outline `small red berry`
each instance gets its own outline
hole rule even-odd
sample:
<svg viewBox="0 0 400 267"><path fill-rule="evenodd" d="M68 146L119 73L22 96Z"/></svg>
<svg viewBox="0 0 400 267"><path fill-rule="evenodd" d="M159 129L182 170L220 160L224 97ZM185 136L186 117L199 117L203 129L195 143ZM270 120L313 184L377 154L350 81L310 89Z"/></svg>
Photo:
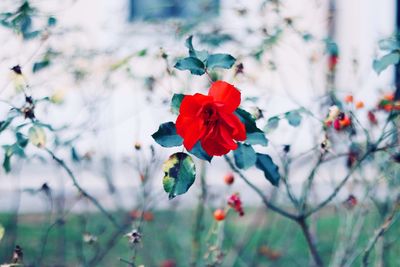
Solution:
<svg viewBox="0 0 400 267"><path fill-rule="evenodd" d="M347 127L351 125L351 121L350 117L349 117L345 115L343 119L341 120L340 121L340 125L343 127Z"/></svg>
<svg viewBox="0 0 400 267"><path fill-rule="evenodd" d="M355 105L356 109L360 109L364 107L364 102L360 101L356 102Z"/></svg>
<svg viewBox="0 0 400 267"><path fill-rule="evenodd" d="M330 120L326 120L325 122L325 126L328 127L332 126L332 121Z"/></svg>
<svg viewBox="0 0 400 267"><path fill-rule="evenodd" d="M394 101L394 97L395 97L394 93L388 93L384 95L383 99L389 101Z"/></svg>
<svg viewBox="0 0 400 267"><path fill-rule="evenodd" d="M228 202L227 202L229 206L233 208L239 215L239 216L243 216L244 214L243 208L242 207L242 203L240 197L238 193L234 193L229 197Z"/></svg>
<svg viewBox="0 0 400 267"><path fill-rule="evenodd" d="M334 123L333 121L333 125L335 129L335 130L339 131L341 128L340 120L339 119L335 119Z"/></svg>
<svg viewBox="0 0 400 267"><path fill-rule="evenodd" d="M224 176L224 181L227 185L231 185L233 184L235 179L234 180L234 175L231 173L229 173Z"/></svg>
<svg viewBox="0 0 400 267"><path fill-rule="evenodd" d="M349 195L347 199L344 202L344 206L349 209L351 209L355 207L358 203L358 202L357 198L353 195L351 195L353 194Z"/></svg>
<svg viewBox="0 0 400 267"><path fill-rule="evenodd" d="M214 212L214 218L215 220L220 221L224 220L226 215L224 210L222 209L216 209Z"/></svg>
<svg viewBox="0 0 400 267"><path fill-rule="evenodd" d="M393 105L391 104L387 104L383 106L383 109L388 112L391 112L393 109Z"/></svg>
<svg viewBox="0 0 400 267"><path fill-rule="evenodd" d="M160 267L176 267L176 263L175 261L171 259L166 259L168 260L164 260L161 264Z"/></svg>
<svg viewBox="0 0 400 267"><path fill-rule="evenodd" d="M371 124L376 125L378 122L376 117L373 111L369 111L368 114L368 118Z"/></svg>
<svg viewBox="0 0 400 267"><path fill-rule="evenodd" d="M346 103L352 103L353 101L353 96L351 95L347 95L344 100Z"/></svg>
<svg viewBox="0 0 400 267"><path fill-rule="evenodd" d="M328 67L330 71L334 71L336 68L338 61L338 56L336 55L330 55L329 58L328 63Z"/></svg>

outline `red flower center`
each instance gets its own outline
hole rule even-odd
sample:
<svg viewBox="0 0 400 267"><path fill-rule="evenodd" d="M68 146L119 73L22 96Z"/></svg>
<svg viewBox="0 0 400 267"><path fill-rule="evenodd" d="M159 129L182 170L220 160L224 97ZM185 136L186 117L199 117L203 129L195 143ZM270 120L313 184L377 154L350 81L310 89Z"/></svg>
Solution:
<svg viewBox="0 0 400 267"><path fill-rule="evenodd" d="M215 124L218 119L218 113L217 109L214 104L209 103L204 106L201 111L201 116L204 121L204 124L207 126L211 126Z"/></svg>

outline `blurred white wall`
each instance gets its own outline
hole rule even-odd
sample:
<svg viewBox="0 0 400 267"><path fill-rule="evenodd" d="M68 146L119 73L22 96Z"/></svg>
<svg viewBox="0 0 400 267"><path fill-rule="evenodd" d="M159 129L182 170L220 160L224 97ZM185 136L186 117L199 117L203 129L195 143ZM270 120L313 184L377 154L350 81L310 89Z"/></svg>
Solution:
<svg viewBox="0 0 400 267"><path fill-rule="evenodd" d="M168 24L150 25L142 22L128 23L128 0L73 0L69 1L37 0L31 2L50 14L54 12L62 25L80 30L76 33L52 39L46 44L72 54L74 49L99 49L111 52L100 57L80 62L82 68L90 68L89 81L78 87L71 79L60 75L61 68L55 68L36 75L26 74L35 95L45 94L48 90L55 91L61 88L67 90L67 104L49 112L42 111L39 115L61 126L65 123L76 126L85 121L90 114L87 110L87 103L96 98L96 120L84 126L95 131L83 136L79 151L96 150L98 155L109 155L118 161L125 156L131 156L134 142L139 141L145 144L153 143L150 136L161 122L175 119L160 101L147 102L150 93L143 90L143 82L118 82L114 89L101 87L104 72L109 66L133 52L146 48L153 54L157 54L161 46L169 55L182 55L186 53L183 40L178 40ZM372 60L377 51L377 40L389 35L394 31L395 5L393 0L337 0L337 22L335 38L340 48L340 59L337 75L337 89L343 96L351 92L368 104L375 104L375 88L380 87L384 89L392 83L393 75L389 70L378 76L372 71ZM264 62L274 59L278 72L261 68L251 60L243 61L251 79L236 79L235 84L242 90L243 96L259 95L264 97L262 105L268 117L296 108L300 104L306 106L312 105L325 88L326 61L322 60L324 47L320 44L302 42L295 33L290 31L285 33L278 45L263 57ZM292 17L298 30L307 31L320 40L326 37L328 1L318 0L283 0L282 17ZM254 27L271 18L267 14L259 13L260 0L242 1L223 0L221 15L217 20L227 32L236 34L242 32L245 27ZM27 187L37 187L46 181L56 188L61 186L54 175L57 170L38 164L13 175L0 177L3 181L0 196L0 209L10 209L9 195L12 189L22 184ZM19 63L29 69L31 63L40 58L40 53L34 54L34 58L29 59L38 45L8 39L9 32L0 27L0 39L4 44L0 53L0 71L7 74L10 67ZM278 131L268 136L272 143L267 152L275 153L280 146L294 141L294 150L305 151L315 143L315 136L309 135L314 123L310 122L300 129L295 129L283 123ZM155 85L155 89L160 98L169 98L173 92L185 92L205 91L206 79L197 77L191 82L179 82L167 77ZM132 72L138 77L164 74L166 65L159 59L142 59L132 61ZM91 174L82 168L77 170L82 184L95 194L106 195L106 186L100 170ZM118 186L126 191L126 202L133 201L128 191L138 183L134 171L119 164L113 171ZM209 168L210 183L221 184L223 174L228 170L222 159L215 159L212 168ZM236 55L244 52L260 40L249 38L242 47L232 44L216 50ZM44 208L35 198L25 194L21 209L29 211ZM13 94L8 75L0 75L0 88L7 88L0 94L5 95ZM232 15L244 6L252 15L240 20ZM250 172L251 176L266 188L270 189L259 172ZM61 184L67 184L67 191L73 194L74 188L65 176ZM299 175L295 176L294 183L300 182L305 169L299 166ZM309 59L315 56L320 58L313 68L309 68ZM161 157L166 157L173 150L157 149ZM7 0L1 0L0 11L11 3ZM360 63L357 71L353 67L354 58ZM181 199L191 199L195 194L188 194ZM105 197L103 201L112 206L111 200ZM124 74L118 74L116 78L124 79ZM156 182L155 186L161 189L161 182ZM231 72L224 77L229 81ZM181 77L186 77L187 73L180 73ZM327 182L321 178L321 183Z"/></svg>

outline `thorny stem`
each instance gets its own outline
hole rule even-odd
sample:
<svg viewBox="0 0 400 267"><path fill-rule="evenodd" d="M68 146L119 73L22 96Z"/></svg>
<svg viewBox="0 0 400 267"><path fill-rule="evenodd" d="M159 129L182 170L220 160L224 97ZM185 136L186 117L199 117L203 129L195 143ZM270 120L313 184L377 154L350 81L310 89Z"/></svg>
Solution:
<svg viewBox="0 0 400 267"><path fill-rule="evenodd" d="M50 149L46 148L45 147L45 151L58 163L58 165L66 171L68 175L71 179L74 185L82 196L86 198L104 214L116 228L122 228L119 224L111 214L105 210L105 209L97 200L81 187L71 169L66 165L64 161L55 155Z"/></svg>

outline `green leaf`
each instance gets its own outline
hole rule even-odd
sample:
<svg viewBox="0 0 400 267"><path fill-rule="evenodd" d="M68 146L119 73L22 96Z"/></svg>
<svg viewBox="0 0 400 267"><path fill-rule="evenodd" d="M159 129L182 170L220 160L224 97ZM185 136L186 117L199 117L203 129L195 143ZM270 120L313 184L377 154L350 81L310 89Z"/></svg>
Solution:
<svg viewBox="0 0 400 267"><path fill-rule="evenodd" d="M228 69L232 67L236 60L234 57L228 54L211 54L213 55L209 55L206 62L206 66L208 69L221 68Z"/></svg>
<svg viewBox="0 0 400 267"><path fill-rule="evenodd" d="M136 55L139 57L143 57L147 55L147 49L145 49L147 48L143 49L137 52Z"/></svg>
<svg viewBox="0 0 400 267"><path fill-rule="evenodd" d="M269 155L257 153L256 167L264 172L264 175L269 182L271 182L272 185L277 186L279 185L280 175L278 166L274 163L272 159Z"/></svg>
<svg viewBox="0 0 400 267"><path fill-rule="evenodd" d="M213 32L211 33L203 34L199 34L200 42L203 43L207 44L214 47L220 46L222 44L233 40L233 38L231 35L222 33L217 33Z"/></svg>
<svg viewBox="0 0 400 267"><path fill-rule="evenodd" d="M205 67L202 61L201 62L198 58L192 57L188 57L186 58L185 58L178 60L174 67L178 69L179 70L188 70L194 75L198 75L200 76L204 74L205 72Z"/></svg>
<svg viewBox="0 0 400 267"><path fill-rule="evenodd" d="M13 155L8 155L8 153L6 152L4 157L3 164L4 165L2 165L5 172L8 173L11 171L11 156Z"/></svg>
<svg viewBox="0 0 400 267"><path fill-rule="evenodd" d="M24 149L16 143L15 143L11 145L4 145L2 146L5 152L4 154L3 167L3 168L7 174L8 173L11 171L11 159L13 155L17 155L21 157L25 157Z"/></svg>
<svg viewBox="0 0 400 267"><path fill-rule="evenodd" d="M188 37L185 42L185 46L188 48L189 52L189 56L192 57L197 57L196 55L196 51L195 51L192 43L193 37L192 35Z"/></svg>
<svg viewBox="0 0 400 267"><path fill-rule="evenodd" d="M208 155L204 150L201 145L200 141L198 141L193 148L188 152L190 153L198 158L202 160L207 160L205 161L211 162L212 156Z"/></svg>
<svg viewBox="0 0 400 267"><path fill-rule="evenodd" d="M4 145L2 146L5 151L6 155L11 157L13 155L17 155L21 157L23 157L25 156L24 149L21 147L16 143L15 143L11 145Z"/></svg>
<svg viewBox="0 0 400 267"><path fill-rule="evenodd" d="M180 106L182 101L185 96L184 94L174 94L171 101L171 110L173 114L179 115Z"/></svg>
<svg viewBox="0 0 400 267"><path fill-rule="evenodd" d="M373 61L373 68L377 74L379 74L384 70L391 65L399 63L400 59L400 56L398 52L393 52L386 55L379 59Z"/></svg>
<svg viewBox="0 0 400 267"><path fill-rule="evenodd" d="M186 40L185 42L185 46L188 48L189 52L189 57L192 57L197 58L201 61L203 62L207 59L208 55L208 52L203 50L204 51L198 51L194 49L192 42L193 36L189 36Z"/></svg>
<svg viewBox="0 0 400 267"><path fill-rule="evenodd" d="M257 144L261 145L266 146L268 145L268 141L265 136L263 131L258 128L256 124L255 120L251 114L244 110L240 108L236 109L235 113L244 124L246 129L246 138L245 143L252 145L256 145Z"/></svg>
<svg viewBox="0 0 400 267"><path fill-rule="evenodd" d="M268 144L268 140L265 136L264 132L256 132L252 133L247 133L247 136L245 142L247 144L254 145L258 145L267 146Z"/></svg>
<svg viewBox="0 0 400 267"><path fill-rule="evenodd" d="M23 32L23 38L26 40L33 39L37 37L42 32L38 30L30 32Z"/></svg>
<svg viewBox="0 0 400 267"><path fill-rule="evenodd" d="M244 110L240 108L237 108L235 112L236 114L239 118L245 125L246 131L248 133L258 132L262 132L262 130L258 129L256 125L255 119L253 118L251 114Z"/></svg>
<svg viewBox="0 0 400 267"><path fill-rule="evenodd" d="M53 27L54 26L57 24L57 19L54 17L50 16L48 19L47 24L49 27Z"/></svg>
<svg viewBox="0 0 400 267"><path fill-rule="evenodd" d="M39 62L35 62L32 69L32 72L35 73L49 66L50 64L50 60L46 59L43 59L45 60Z"/></svg>
<svg viewBox="0 0 400 267"><path fill-rule="evenodd" d="M238 148L233 152L236 166L241 169L247 169L254 165L256 163L257 157L256 153L254 150L251 145L246 144L238 143Z"/></svg>
<svg viewBox="0 0 400 267"><path fill-rule="evenodd" d="M386 51L393 51L399 49L400 49L400 44L396 37L391 37L386 39L380 40L378 44L380 49Z"/></svg>
<svg viewBox="0 0 400 267"><path fill-rule="evenodd" d="M337 44L332 39L328 38L327 38L323 41L325 41L325 46L326 52L330 55L338 55L339 53L339 48Z"/></svg>
<svg viewBox="0 0 400 267"><path fill-rule="evenodd" d="M160 125L158 131L153 134L152 136L155 141L159 144L164 147L168 147L181 146L183 141L183 140L176 132L176 128L174 123L172 122L168 122Z"/></svg>
<svg viewBox="0 0 400 267"><path fill-rule="evenodd" d="M269 119L266 126L265 125L264 131L268 133L276 129L279 125L280 118L276 116L270 118Z"/></svg>
<svg viewBox="0 0 400 267"><path fill-rule="evenodd" d="M4 229L3 225L0 224L0 242L3 238L5 233L5 227Z"/></svg>
<svg viewBox="0 0 400 267"><path fill-rule="evenodd" d="M185 153L179 152L170 156L168 160L164 162L163 167L164 176L163 181L163 185L164 189L169 195L169 200L179 195L186 193L194 182L195 180L195 166L193 161L191 157Z"/></svg>
<svg viewBox="0 0 400 267"><path fill-rule="evenodd" d="M20 22L19 20L20 28L20 29L23 34L24 35L30 31L32 23L32 18L28 15L26 14L22 15L21 13Z"/></svg>
<svg viewBox="0 0 400 267"><path fill-rule="evenodd" d="M44 123L40 121L36 120L34 123L34 125L41 127L46 128L51 131L55 131L55 130L50 124Z"/></svg>
<svg viewBox="0 0 400 267"><path fill-rule="evenodd" d="M10 117L3 121L0 121L0 133L2 132L9 126L13 119L13 117Z"/></svg>
<svg viewBox="0 0 400 267"><path fill-rule="evenodd" d="M300 125L302 118L302 117L299 111L295 110L294 111L290 111L285 113L285 117L290 125L294 127L296 127Z"/></svg>
<svg viewBox="0 0 400 267"><path fill-rule="evenodd" d="M309 42L309 41L313 40L314 36L309 33L303 33L302 37L305 42Z"/></svg>
<svg viewBox="0 0 400 267"><path fill-rule="evenodd" d="M17 143L20 147L25 148L27 145L29 141L28 138L27 138L22 134L18 132L16 133Z"/></svg>
<svg viewBox="0 0 400 267"><path fill-rule="evenodd" d="M45 132L43 128L39 126L33 126L29 129L28 134L28 136L30 143L40 148L43 148L46 144L46 136Z"/></svg>
<svg viewBox="0 0 400 267"><path fill-rule="evenodd" d="M81 159L77 151L76 151L75 147L71 147L71 157L72 161L76 162L80 162L81 160Z"/></svg>

